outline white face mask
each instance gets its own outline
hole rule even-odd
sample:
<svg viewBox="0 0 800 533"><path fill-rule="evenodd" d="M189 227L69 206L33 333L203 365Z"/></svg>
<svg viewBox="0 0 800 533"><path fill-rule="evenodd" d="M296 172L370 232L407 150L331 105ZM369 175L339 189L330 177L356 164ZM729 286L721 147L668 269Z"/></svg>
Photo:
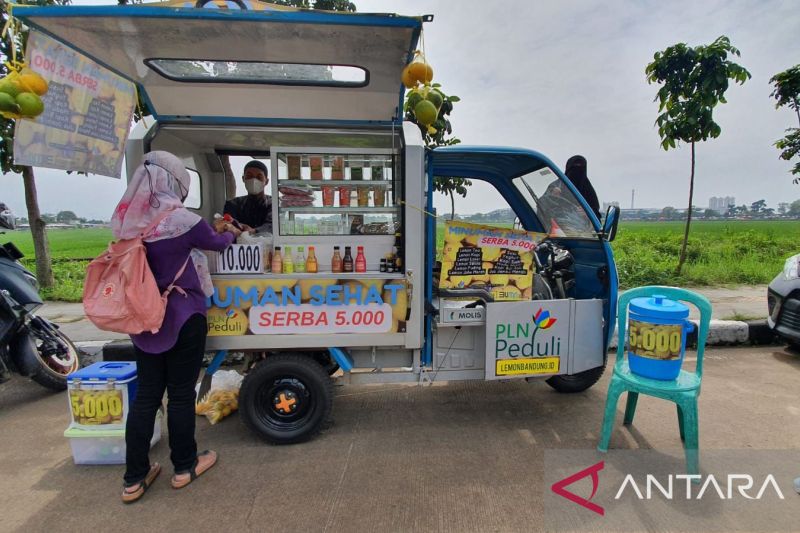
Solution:
<svg viewBox="0 0 800 533"><path fill-rule="evenodd" d="M245 179L245 187L249 195L250 194L259 194L263 192L265 187L265 183L258 179Z"/></svg>

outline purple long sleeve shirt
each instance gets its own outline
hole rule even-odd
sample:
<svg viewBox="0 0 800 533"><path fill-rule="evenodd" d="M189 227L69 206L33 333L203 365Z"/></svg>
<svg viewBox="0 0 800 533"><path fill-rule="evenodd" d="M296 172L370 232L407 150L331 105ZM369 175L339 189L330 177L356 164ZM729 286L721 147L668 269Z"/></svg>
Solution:
<svg viewBox="0 0 800 533"><path fill-rule="evenodd" d="M205 250L222 251L236 239L232 233L217 234L206 221L202 220L189 231L176 238L161 240L145 244L148 262L160 291L164 291L170 284L194 248ZM155 335L148 332L131 336L132 342L142 351L155 354L165 352L175 345L180 331L185 322L194 314L206 315L206 300L193 264L190 259L185 270L174 284L185 291L186 296L174 290L170 293L164 319L160 329Z"/></svg>

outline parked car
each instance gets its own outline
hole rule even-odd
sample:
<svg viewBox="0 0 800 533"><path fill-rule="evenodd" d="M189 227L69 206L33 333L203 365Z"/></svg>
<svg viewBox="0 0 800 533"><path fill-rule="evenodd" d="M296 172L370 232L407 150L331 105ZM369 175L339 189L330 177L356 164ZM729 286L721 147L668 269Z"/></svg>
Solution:
<svg viewBox="0 0 800 533"><path fill-rule="evenodd" d="M768 308L769 312L768 321L769 325L776 333L789 342L791 346L800 348L800 254L787 258L782 272L775 277L768 287Z"/></svg>

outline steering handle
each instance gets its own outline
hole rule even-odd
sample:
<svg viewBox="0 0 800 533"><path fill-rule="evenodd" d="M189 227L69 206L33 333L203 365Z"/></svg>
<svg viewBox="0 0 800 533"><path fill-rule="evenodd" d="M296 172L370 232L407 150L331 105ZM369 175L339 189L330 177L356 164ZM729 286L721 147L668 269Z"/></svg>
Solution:
<svg viewBox="0 0 800 533"><path fill-rule="evenodd" d="M442 296L456 298L476 298L483 301L484 303L495 302L491 292L484 289L477 288L455 289L445 289L439 288L439 295Z"/></svg>

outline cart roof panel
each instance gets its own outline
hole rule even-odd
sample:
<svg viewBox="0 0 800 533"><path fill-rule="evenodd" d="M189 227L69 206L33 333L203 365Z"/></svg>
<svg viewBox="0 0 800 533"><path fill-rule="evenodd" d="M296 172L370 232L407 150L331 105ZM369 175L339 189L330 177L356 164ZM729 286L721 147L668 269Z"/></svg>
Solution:
<svg viewBox="0 0 800 533"><path fill-rule="evenodd" d="M554 166L544 155L535 151L520 148L458 145L460 146L442 147L433 150L433 171L436 176L470 177L494 180L506 180L538 170L546 166Z"/></svg>
<svg viewBox="0 0 800 533"><path fill-rule="evenodd" d="M138 84L156 117L161 121L204 122L321 122L340 123L388 122L401 120L402 85L400 75L416 44L423 19L397 16L319 12L250 11L129 6L74 7L68 6L36 7L19 6L14 12L20 19Z"/></svg>

